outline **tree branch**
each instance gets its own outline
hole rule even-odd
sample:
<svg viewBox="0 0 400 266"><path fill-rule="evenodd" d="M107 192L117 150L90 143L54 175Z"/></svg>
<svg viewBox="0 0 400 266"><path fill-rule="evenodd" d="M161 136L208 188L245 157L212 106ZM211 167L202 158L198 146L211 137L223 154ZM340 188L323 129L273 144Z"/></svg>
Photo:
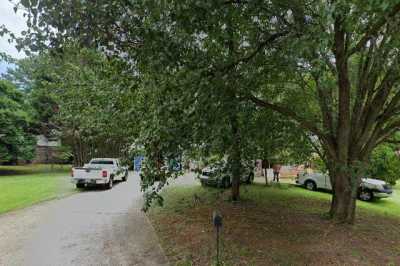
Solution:
<svg viewBox="0 0 400 266"><path fill-rule="evenodd" d="M267 46L271 45L271 44L279 38L284 36L288 34L290 32L287 30L285 31L279 32L271 35L265 40L259 44L255 50L251 52L246 56L243 57L232 63L222 67L218 70L223 72L230 69L234 68L236 66L241 63L246 63L250 61L252 59Z"/></svg>
<svg viewBox="0 0 400 266"><path fill-rule="evenodd" d="M288 108L271 103L268 102L260 99L252 95L251 95L246 98L256 105L256 106L270 109L275 111L292 119L297 122L300 126L307 130L308 130L319 137L324 137L324 134L318 128L313 125L313 123L297 115L297 113Z"/></svg>
<svg viewBox="0 0 400 266"><path fill-rule="evenodd" d="M313 75L314 80L316 84L316 88L317 90L320 108L322 116L323 123L326 131L329 133L329 137L333 137L334 133L333 119L331 106L329 103L331 102L331 95L327 94L326 92L321 86L319 79L316 75Z"/></svg>
<svg viewBox="0 0 400 266"><path fill-rule="evenodd" d="M359 126L362 113L362 108L365 103L368 91L368 88L366 84L368 71L369 70L373 55L372 53L375 46L371 44L366 55L362 54L359 65L358 74L358 79L356 95L352 113L352 135L355 137L359 135L359 130L360 126Z"/></svg>
<svg viewBox="0 0 400 266"><path fill-rule="evenodd" d="M335 143L330 139L319 129L310 121L308 121L304 118L300 116L289 108L282 106L277 105L260 99L253 95L249 95L245 98L254 103L256 106L269 109L277 112L285 116L290 118L300 125L299 126L306 130L307 130L316 135L319 139L321 141L326 145L327 151L332 158L336 158L335 147Z"/></svg>
<svg viewBox="0 0 400 266"><path fill-rule="evenodd" d="M337 72L338 98L339 99L338 106L338 112L337 135L336 137L337 143L338 156L342 162L346 162L348 159L348 155L350 140L351 126L350 103L350 90L351 86L349 78L348 58L346 55L347 51L346 40L346 35L345 28L342 16L338 16L335 20L334 27L334 51L336 62Z"/></svg>
<svg viewBox="0 0 400 266"><path fill-rule="evenodd" d="M370 26L368 30L354 47L348 51L348 56L350 56L355 53L361 50L373 36L375 36L381 28L383 26L395 16L400 12L400 3L397 3L392 9L387 15L388 16L382 16L375 24Z"/></svg>
<svg viewBox="0 0 400 266"><path fill-rule="evenodd" d="M400 144L400 140L388 139L387 138L384 142L391 144L395 144L399 145Z"/></svg>
<svg viewBox="0 0 400 266"><path fill-rule="evenodd" d="M361 154L368 154L378 145L384 142L390 137L397 131L400 129L400 120L396 120L382 128L380 125L377 125L372 135L365 145L363 146Z"/></svg>

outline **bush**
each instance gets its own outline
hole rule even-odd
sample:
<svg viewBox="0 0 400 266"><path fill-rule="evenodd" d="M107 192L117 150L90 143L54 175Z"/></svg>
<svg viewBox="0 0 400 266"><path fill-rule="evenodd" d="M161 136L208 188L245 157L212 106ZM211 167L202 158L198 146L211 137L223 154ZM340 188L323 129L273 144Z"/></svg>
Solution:
<svg viewBox="0 0 400 266"><path fill-rule="evenodd" d="M314 156L311 160L311 167L317 171L318 172L324 173L328 171L325 162L318 156Z"/></svg>
<svg viewBox="0 0 400 266"><path fill-rule="evenodd" d="M368 170L368 176L374 178L383 180L393 185L395 184L400 177L400 160L397 154L395 149L392 145L388 144L382 144L375 149L371 155L370 160L370 164Z"/></svg>

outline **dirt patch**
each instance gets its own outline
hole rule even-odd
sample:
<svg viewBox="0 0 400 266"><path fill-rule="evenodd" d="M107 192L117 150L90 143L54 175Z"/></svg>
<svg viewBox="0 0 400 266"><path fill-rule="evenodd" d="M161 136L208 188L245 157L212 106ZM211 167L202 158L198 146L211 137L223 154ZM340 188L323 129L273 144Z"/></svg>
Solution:
<svg viewBox="0 0 400 266"><path fill-rule="evenodd" d="M215 257L215 232L211 224L211 217L213 210L218 209L224 217L224 224L222 232L222 254L224 265L400 265L400 223L399 219L380 216L372 216L366 213L358 213L357 223L353 226L338 225L324 218L321 214L322 210L327 210L328 202L314 199L298 198L290 198L280 202L278 197L273 197L267 202L252 198L251 188L249 188L245 200L239 203L233 203L229 201L226 194L218 194L218 192L201 191L181 192L175 189L173 197L176 201L168 207L168 193L166 199L167 207L152 211L149 215L158 233L165 251L173 265L213 265ZM268 199L268 188L265 188L265 195Z"/></svg>

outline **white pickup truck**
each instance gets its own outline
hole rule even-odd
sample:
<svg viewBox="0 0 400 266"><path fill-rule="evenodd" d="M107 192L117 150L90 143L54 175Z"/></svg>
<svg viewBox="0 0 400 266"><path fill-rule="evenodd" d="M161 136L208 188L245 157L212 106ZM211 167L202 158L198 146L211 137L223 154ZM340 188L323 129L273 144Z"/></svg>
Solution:
<svg viewBox="0 0 400 266"><path fill-rule="evenodd" d="M72 182L75 183L77 188L82 188L86 186L102 185L106 188L111 189L113 185L114 180L119 179L117 180L126 181L128 176L128 171L127 167L123 167L118 159L112 158L94 158L87 164L82 167L76 167L72 168L71 177L72 175Z"/></svg>

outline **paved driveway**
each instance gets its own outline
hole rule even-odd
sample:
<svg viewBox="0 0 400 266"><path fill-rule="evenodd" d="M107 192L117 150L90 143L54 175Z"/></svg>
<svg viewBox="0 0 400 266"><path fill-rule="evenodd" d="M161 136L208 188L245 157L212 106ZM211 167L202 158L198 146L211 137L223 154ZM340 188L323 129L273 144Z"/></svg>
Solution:
<svg viewBox="0 0 400 266"><path fill-rule="evenodd" d="M0 216L0 265L31 265L35 266L56 265L169 265L159 245L154 230L144 214L140 211L142 200L138 175L131 173L127 182L116 184L112 190L90 190L62 199L48 202Z"/></svg>

